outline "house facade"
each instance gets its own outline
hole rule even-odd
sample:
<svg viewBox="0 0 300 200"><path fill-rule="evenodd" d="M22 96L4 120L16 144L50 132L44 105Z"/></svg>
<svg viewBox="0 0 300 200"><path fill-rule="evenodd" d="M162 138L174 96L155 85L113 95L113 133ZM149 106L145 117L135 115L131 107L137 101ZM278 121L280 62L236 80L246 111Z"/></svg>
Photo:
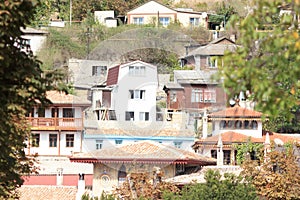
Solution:
<svg viewBox="0 0 300 200"><path fill-rule="evenodd" d="M116 147L112 146L110 148L93 151L86 153L74 154L70 159L71 162L87 163L93 163L94 167L93 186L93 196L100 196L103 191L109 193L115 188L121 185L125 180L128 174L133 173L147 173L152 176L154 168L159 168L163 173L165 178L169 178L179 174L191 173L196 171L207 165L216 165L216 160L212 158L208 158L195 153L176 148L171 146L165 145L152 141L140 141L122 145Z"/></svg>
<svg viewBox="0 0 300 200"><path fill-rule="evenodd" d="M177 22L181 23L184 27L193 26L201 26L206 28L207 25L205 16L200 12L195 12L191 9L173 9L155 1L150 1L132 10L127 13L128 24L132 24L141 25L150 24L157 25L158 23L162 26L167 26L171 23Z"/></svg>
<svg viewBox="0 0 300 200"><path fill-rule="evenodd" d="M200 117L205 109L212 110L216 111L225 107L227 100L227 95L218 82L211 80L211 76L216 73L216 70L174 70L174 83L169 83L164 86L164 90L167 95L167 109L171 111L183 111L187 113L189 118L187 123L190 125L194 125L195 120L193 119Z"/></svg>
<svg viewBox="0 0 300 200"><path fill-rule="evenodd" d="M275 145L282 145L288 142L299 142L299 139L289 136L283 134L279 134L263 130L262 113L256 111L248 108L244 108L237 105L217 112L213 112L207 115L205 114L202 119L202 136L194 142L193 148L197 153L214 158L218 158L218 165L236 165L236 153L235 145L251 142L266 145L270 145L270 141L274 141ZM256 158L256 152L252 152L250 156L254 159ZM211 124L212 129L208 131L209 123Z"/></svg>
<svg viewBox="0 0 300 200"><path fill-rule="evenodd" d="M219 62L221 57L224 56L225 51L233 51L238 47L233 40L229 39L225 37L215 39L208 44L203 46L201 46L193 50L186 55L182 57L181 58L181 64L182 66L187 65L194 66L195 71L196 70L217 70L218 66L218 65L222 64L217 62Z"/></svg>
<svg viewBox="0 0 300 200"><path fill-rule="evenodd" d="M194 140L194 134L193 130L189 130L185 125L186 117L185 113L180 112L170 113L164 108L158 107L156 98L159 86L156 66L138 60L109 68L106 85L92 88L92 107L86 113L86 117L84 121L85 130L84 131L84 149L88 152L94 150L142 140L151 140L166 144L170 144L176 147L192 151L191 146Z"/></svg>
<svg viewBox="0 0 300 200"><path fill-rule="evenodd" d="M74 95L62 93L62 92L51 91L47 93L47 97L52 103L49 107L45 108L39 107L32 108L27 115L27 119L31 129L31 135L26 148L25 151L28 155L36 154L40 156L68 156L75 152L82 152L83 114L83 110L90 106L90 102L82 99Z"/></svg>

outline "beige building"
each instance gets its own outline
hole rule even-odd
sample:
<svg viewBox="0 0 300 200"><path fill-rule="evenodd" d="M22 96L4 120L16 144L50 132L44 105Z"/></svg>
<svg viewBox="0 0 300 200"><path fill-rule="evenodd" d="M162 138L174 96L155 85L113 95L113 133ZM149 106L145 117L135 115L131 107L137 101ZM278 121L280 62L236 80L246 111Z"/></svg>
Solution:
<svg viewBox="0 0 300 200"><path fill-rule="evenodd" d="M100 196L103 191L107 192L111 192L115 187L119 186L126 180L127 174L139 172L153 173L153 168L160 168L164 174L164 178L170 178L182 174L186 174L195 172L207 165L216 165L216 159L206 157L190 152L170 146L164 145L157 142L149 141L142 141L140 142L134 142L129 144L111 147L111 148L102 149L85 153L75 154L70 158L71 162L93 163L94 167L93 186L93 196Z"/></svg>
<svg viewBox="0 0 300 200"><path fill-rule="evenodd" d="M191 9L181 8L183 9L173 9L166 6L155 1L150 1L128 12L127 15L128 24L144 25L145 24L153 24L157 25L158 23L162 26L167 26L173 22L177 22L181 23L184 27L193 26L201 26L205 28L208 26L206 20L207 14L200 12L196 12Z"/></svg>

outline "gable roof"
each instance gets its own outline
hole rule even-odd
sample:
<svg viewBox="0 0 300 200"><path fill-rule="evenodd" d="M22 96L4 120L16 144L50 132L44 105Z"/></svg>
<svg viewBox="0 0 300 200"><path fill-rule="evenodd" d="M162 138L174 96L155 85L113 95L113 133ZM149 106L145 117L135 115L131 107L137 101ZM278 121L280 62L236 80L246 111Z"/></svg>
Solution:
<svg viewBox="0 0 300 200"><path fill-rule="evenodd" d="M216 70L194 70L174 70L174 79L180 84L216 84L216 82L214 82L211 80L211 76L217 72Z"/></svg>
<svg viewBox="0 0 300 200"><path fill-rule="evenodd" d="M143 13L147 14L145 13L176 13L177 11L171 8L156 1L151 0L133 9L128 12L126 13L128 14ZM153 10L154 7L155 9L155 6L158 6L159 10ZM145 10L143 9L148 7L153 9L149 9Z"/></svg>
<svg viewBox="0 0 300 200"><path fill-rule="evenodd" d="M222 37L212 41L208 44L204 46L202 46L192 51L186 56L184 57L188 57L196 55L205 55L218 56L222 56L226 50L231 51L235 51L238 46L231 40L225 37Z"/></svg>
<svg viewBox="0 0 300 200"><path fill-rule="evenodd" d="M211 118L254 118L259 119L262 117L262 113L257 111L246 108L241 107L237 105L233 107L227 108L224 110L223 110L209 114L208 117Z"/></svg>
<svg viewBox="0 0 300 200"><path fill-rule="evenodd" d="M75 154L69 159L73 162L78 162L101 163L119 162L123 162L154 163L166 163L170 164L183 163L192 163L206 165L211 164L216 164L216 160L212 158L207 157L191 152L180 149L174 147L161 144L157 142L149 141L142 141L118 146L114 146L106 149L102 149L85 153Z"/></svg>

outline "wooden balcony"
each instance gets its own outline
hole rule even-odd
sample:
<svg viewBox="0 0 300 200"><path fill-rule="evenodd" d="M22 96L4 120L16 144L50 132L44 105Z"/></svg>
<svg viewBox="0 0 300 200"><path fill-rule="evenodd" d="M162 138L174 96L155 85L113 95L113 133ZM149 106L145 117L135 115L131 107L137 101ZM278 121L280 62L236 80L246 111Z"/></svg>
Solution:
<svg viewBox="0 0 300 200"><path fill-rule="evenodd" d="M27 119L31 127L31 130L63 130L67 131L70 130L72 131L77 130L81 130L83 127L83 119L81 118L51 118L33 117L27 117Z"/></svg>

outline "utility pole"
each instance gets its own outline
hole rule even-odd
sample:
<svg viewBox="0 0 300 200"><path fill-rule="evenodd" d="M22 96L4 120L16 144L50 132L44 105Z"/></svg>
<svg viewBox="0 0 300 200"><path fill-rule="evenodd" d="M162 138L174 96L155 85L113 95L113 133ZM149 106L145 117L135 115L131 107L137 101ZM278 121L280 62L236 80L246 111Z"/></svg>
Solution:
<svg viewBox="0 0 300 200"><path fill-rule="evenodd" d="M70 15L69 19L70 17L70 22L69 22L71 27L72 23L72 0L70 0Z"/></svg>

